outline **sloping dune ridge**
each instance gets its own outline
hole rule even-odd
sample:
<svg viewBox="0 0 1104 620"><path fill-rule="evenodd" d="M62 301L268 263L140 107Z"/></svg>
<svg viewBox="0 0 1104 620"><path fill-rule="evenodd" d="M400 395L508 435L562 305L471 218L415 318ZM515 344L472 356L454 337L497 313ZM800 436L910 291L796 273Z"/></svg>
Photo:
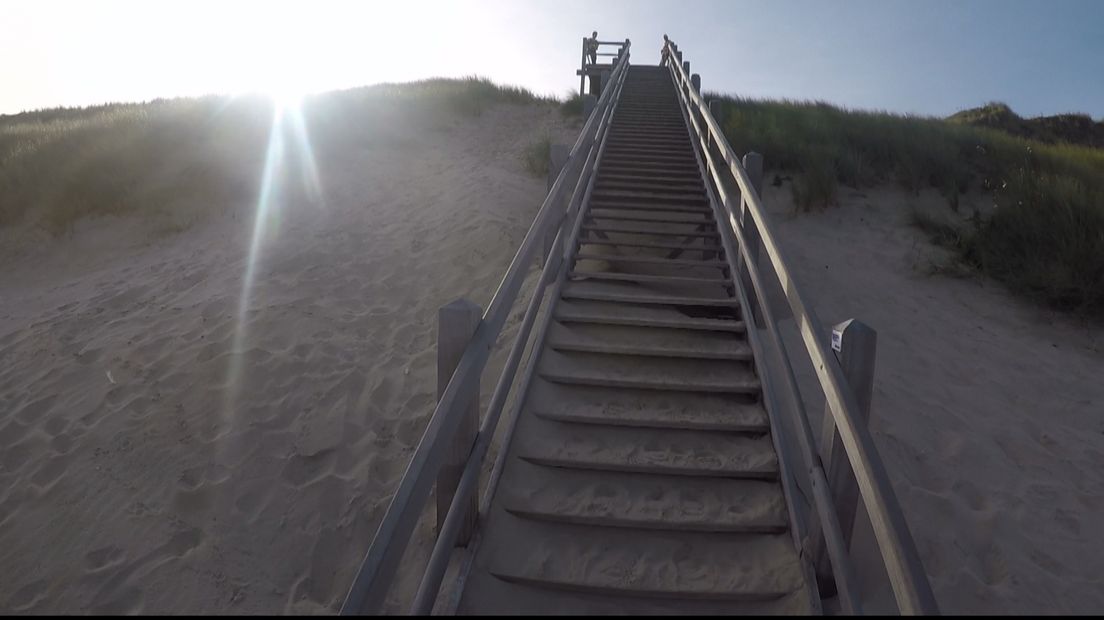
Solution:
<svg viewBox="0 0 1104 620"><path fill-rule="evenodd" d="M84 220L58 238L24 227L0 232L0 392L0 611L14 613L331 613L337 610L434 406L436 309L459 296L486 305L530 224L546 188L521 164L528 147L546 138L570 144L579 128L548 104L496 104L479 114L423 113L394 104L368 119L382 129L365 143L333 128L313 136L319 191L277 191L256 225L256 198L221 209L177 199L175 206L206 215L168 222L136 211ZM914 197L888 187L848 192L836 208L794 216L789 187L767 187L763 196L796 278L826 326L854 316L879 331L872 428L943 612L1084 612L1104 608L1104 533L1095 525L1104 511L1104 347L1098 327L1029 307L989 281L928 275L925 270L942 255L906 223L911 208L948 211L937 194ZM858 517L855 556L870 611L888 610L891 603L865 517ZM414 593L419 562L405 562L387 609L398 612ZM810 412L822 407L811 368L795 368ZM430 507L407 557L424 559L432 540ZM294 156L272 174L310 179ZM265 153L254 153L242 175L262 179ZM503 361L499 349L485 374L484 395ZM791 321L783 321L790 350L802 349ZM516 313L502 335L508 343L518 326ZM531 270L521 295L531 292L536 271Z"/></svg>
<svg viewBox="0 0 1104 620"><path fill-rule="evenodd" d="M395 105L364 122L380 123L384 139L332 148L315 142L321 194L285 192L255 231L253 202L236 205L176 234L155 234L141 213L79 221L73 233L6 258L0 278L0 611L27 613L333 612L340 604L435 402L436 308L460 296L486 305L543 199L546 182L525 172L525 149L548 136L565 143L577 132L552 104L497 104L479 113L414 113ZM424 553L431 531L422 523L411 554ZM401 578L397 596L412 587Z"/></svg>

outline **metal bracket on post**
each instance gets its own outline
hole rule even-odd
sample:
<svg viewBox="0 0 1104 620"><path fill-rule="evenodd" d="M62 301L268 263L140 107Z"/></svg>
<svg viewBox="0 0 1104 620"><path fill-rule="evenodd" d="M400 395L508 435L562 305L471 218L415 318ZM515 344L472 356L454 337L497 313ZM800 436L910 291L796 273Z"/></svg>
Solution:
<svg viewBox="0 0 1104 620"><path fill-rule="evenodd" d="M742 265L740 276L743 287L748 296L751 312L755 327L762 327L764 323L761 310L757 302L750 276L749 270L758 268L761 240L759 230L748 212L746 198L741 195L739 216L750 260L749 264ZM743 165L756 193L761 195L763 171L763 158L759 153L749 152L743 157Z"/></svg>
<svg viewBox="0 0 1104 620"><path fill-rule="evenodd" d="M440 308L438 313L437 390L439 400L453 376L454 372L482 318L482 310L477 304L465 299L458 299ZM448 449L436 483L436 533L440 533L477 435L479 423L479 390L475 389L470 402L465 404L460 423ZM466 504L464 520L457 535L456 546L466 546L474 530L478 509L478 493L473 493Z"/></svg>
<svg viewBox="0 0 1104 620"><path fill-rule="evenodd" d="M877 332L857 319L850 319L834 326L832 330L832 347L848 385L853 392L858 406L859 424L868 427L871 408L876 354ZM831 411L826 404L822 427L820 451L821 459L839 521L845 547L850 550L859 495L858 485L834 423ZM811 561L816 571L818 586L822 597L835 596L836 586L827 549L821 530L817 528L811 531L810 553Z"/></svg>

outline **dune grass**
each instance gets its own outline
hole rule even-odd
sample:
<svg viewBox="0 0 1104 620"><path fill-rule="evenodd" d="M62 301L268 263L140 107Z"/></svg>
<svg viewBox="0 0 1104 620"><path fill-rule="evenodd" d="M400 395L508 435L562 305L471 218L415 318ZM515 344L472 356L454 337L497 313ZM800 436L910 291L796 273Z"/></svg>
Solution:
<svg viewBox="0 0 1104 620"><path fill-rule="evenodd" d="M524 156L524 165L527 172L531 175L538 178L546 176L548 172L550 164L551 145L552 143L551 136L547 134L530 144L526 149Z"/></svg>
<svg viewBox="0 0 1104 620"><path fill-rule="evenodd" d="M1104 150L1061 142L1045 143L1014 136L997 129L940 119L848 110L820 102L770 101L723 97L721 120L727 138L737 152L758 151L769 167L794 174L792 189L796 207L805 210L836 204L839 186L862 187L893 181L912 193L931 186L941 192L953 210L959 210L959 196L972 187L990 193L996 207L988 217L974 217L969 227L957 231L933 230L933 240L952 248L960 261L1008 285L1012 290L1059 309L1104 316Z"/></svg>
<svg viewBox="0 0 1104 620"><path fill-rule="evenodd" d="M256 200L274 113L273 104L265 97L249 96L162 100L141 104L113 104L83 108L58 108L0 117L0 226L23 224L44 229L56 235L66 234L80 218L137 212L175 215L160 229L172 231L197 217L175 217L181 212L223 208ZM367 145L396 139L380 119L383 111L422 112L440 118L476 116L496 104L559 104L555 98L538 96L527 89L497 85L482 77L459 79L432 79L406 84L384 84L309 97L303 104L303 118L317 149L338 152L355 140Z"/></svg>
<svg viewBox="0 0 1104 620"><path fill-rule="evenodd" d="M570 91L565 97L561 104L560 109L562 116L569 118L581 118L584 110L582 97L578 92Z"/></svg>

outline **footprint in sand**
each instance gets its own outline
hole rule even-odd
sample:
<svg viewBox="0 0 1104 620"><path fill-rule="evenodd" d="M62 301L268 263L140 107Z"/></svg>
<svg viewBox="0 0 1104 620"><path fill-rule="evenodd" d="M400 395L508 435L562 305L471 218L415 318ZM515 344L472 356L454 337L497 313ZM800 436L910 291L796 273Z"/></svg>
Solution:
<svg viewBox="0 0 1104 620"><path fill-rule="evenodd" d="M118 547L111 545L93 550L85 555L85 560L88 568L86 572L89 574L94 574L113 567L120 565L125 558L124 552Z"/></svg>
<svg viewBox="0 0 1104 620"><path fill-rule="evenodd" d="M91 612L98 614L134 614L142 612L143 591L135 584L150 572L167 563L184 557L202 544L205 538L203 531L197 528L189 528L176 533L165 543L148 553L129 563L123 564L99 587L91 603Z"/></svg>
<svg viewBox="0 0 1104 620"><path fill-rule="evenodd" d="M31 483L43 490L49 490L64 475L68 468L70 459L64 456L56 456L45 463L31 476Z"/></svg>
<svg viewBox="0 0 1104 620"><path fill-rule="evenodd" d="M8 607L12 610L18 612L24 612L32 610L35 606L45 598L46 588L46 581L42 579L30 583L22 587L14 593L9 602Z"/></svg>

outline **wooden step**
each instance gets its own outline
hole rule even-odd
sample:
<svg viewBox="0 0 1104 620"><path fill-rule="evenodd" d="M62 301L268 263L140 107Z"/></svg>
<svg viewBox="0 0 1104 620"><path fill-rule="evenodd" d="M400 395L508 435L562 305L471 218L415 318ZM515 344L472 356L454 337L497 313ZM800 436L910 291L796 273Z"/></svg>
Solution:
<svg viewBox="0 0 1104 620"><path fill-rule="evenodd" d="M614 145L605 145L602 157L612 160L617 158L628 159L632 161L655 161L663 163L682 163L694 161L694 152L690 149L681 149L657 147L645 147Z"/></svg>
<svg viewBox="0 0 1104 620"><path fill-rule="evenodd" d="M780 486L774 482L758 480L680 478L542 467L526 467L526 478L530 484L505 490L501 502L507 512L524 519L555 523L665 531L744 533L778 533L787 531L787 512Z"/></svg>
<svg viewBox="0 0 1104 620"><path fill-rule="evenodd" d="M547 615L553 609L557 615L584 616L652 616L659 615L683 617L688 616L743 616L818 615L810 603L808 594L805 590L767 601L702 600L673 597L656 598L632 595L620 596L604 593L592 593L540 587L521 579L507 581L494 576L485 571L476 571L469 576L458 612L465 614L518 616Z"/></svg>
<svg viewBox="0 0 1104 620"><path fill-rule="evenodd" d="M609 426L763 434L769 430L769 420L758 399L755 395L673 392L654 390L647 391L596 386L561 384L544 381L534 381L528 406L534 415L545 419L567 423Z"/></svg>
<svg viewBox="0 0 1104 620"><path fill-rule="evenodd" d="M697 164L692 152L666 154L662 152L647 153L636 150L608 149L603 155L603 161L625 163L637 165L650 163L658 165L682 167Z"/></svg>
<svg viewBox="0 0 1104 620"><path fill-rule="evenodd" d="M689 297L683 297L653 294L645 292L629 292L629 289L619 290L613 290L599 286L589 287L585 286L588 282L567 282L561 291L563 299L573 299L643 305L657 305L681 307L722 307L739 308L739 301L732 298Z"/></svg>
<svg viewBox="0 0 1104 620"><path fill-rule="evenodd" d="M640 214L626 213L609 213L610 209L600 209L592 208L584 216L589 220L613 220L633 222L661 223L672 224L706 224L715 225L711 211L702 211L703 215L707 214L711 217L695 217L690 215L677 217L666 215L655 215L644 213Z"/></svg>
<svg viewBox="0 0 1104 620"><path fill-rule="evenodd" d="M635 256L611 254L605 254L594 252L577 252L574 260L586 260L603 261L618 264L633 264L667 266L714 268L725 268L729 266L727 261L712 259L703 260L687 259L677 259L649 256Z"/></svg>
<svg viewBox="0 0 1104 620"><path fill-rule="evenodd" d="M579 246L586 245L602 245L630 248L669 249L675 249L687 251L696 251L710 253L723 253L723 247L718 245L702 245L670 243L639 241L628 241L601 239L578 239Z"/></svg>
<svg viewBox="0 0 1104 620"><path fill-rule="evenodd" d="M628 122L639 122L661 124L679 125L685 129L685 123L677 107L671 106L663 106L662 108L648 109L639 108L635 109L627 108L618 108L614 113L613 121Z"/></svg>
<svg viewBox="0 0 1104 620"><path fill-rule="evenodd" d="M518 442L512 453L526 462L541 466L576 470L636 473L660 476L675 476L775 480L778 475L778 463L769 434L748 434L666 429L615 427L588 425L547 423L542 425L540 435L529 434L515 438Z"/></svg>
<svg viewBox="0 0 1104 620"><path fill-rule="evenodd" d="M707 277L685 276L597 271L592 271L573 269L567 275L574 281L586 279L605 281L693 285L706 285L726 287L732 287L732 282L726 278L718 277Z"/></svg>
<svg viewBox="0 0 1104 620"><path fill-rule="evenodd" d="M690 140L689 135L684 125L668 129L641 129L635 128L630 125L624 125L617 127L612 127L610 132L611 138L616 135L619 136L628 135L649 138L664 138L681 139Z"/></svg>
<svg viewBox="0 0 1104 620"><path fill-rule="evenodd" d="M617 388L703 393L743 394L757 395L761 384L747 363L730 361L633 357L612 357L607 355L583 353L562 354L552 350L544 350L538 374L546 380L562 384L603 386Z"/></svg>
<svg viewBox="0 0 1104 620"><path fill-rule="evenodd" d="M553 322L545 345L559 351L584 352L613 355L628 355L677 358L749 361L752 357L749 345L736 335L725 338L709 332L607 325L585 325Z"/></svg>
<svg viewBox="0 0 1104 620"><path fill-rule="evenodd" d="M606 204L623 203L650 204L659 204L667 206L688 206L702 208L707 208L709 204L708 199L703 195L686 195L674 197L635 191L595 189L592 193L590 200L592 206L596 203Z"/></svg>
<svg viewBox="0 0 1104 620"><path fill-rule="evenodd" d="M659 130L635 129L628 127L611 128L609 140L622 140L651 142L656 141L662 141L683 142L688 144L692 143L685 130Z"/></svg>
<svg viewBox="0 0 1104 620"><path fill-rule="evenodd" d="M655 174L659 175L688 174L701 174L696 162L689 157L686 162L679 163L636 161L631 158L619 158L603 158L600 162L599 167L624 169L637 174Z"/></svg>
<svg viewBox="0 0 1104 620"><path fill-rule="evenodd" d="M585 231L611 233L663 236L707 238L713 239L721 237L715 230L715 225L711 220L702 222L680 222L680 224L702 227L714 228L713 231L705 230L685 231L663 230L652 230L626 226L604 225L585 224L580 228Z"/></svg>
<svg viewBox="0 0 1104 620"><path fill-rule="evenodd" d="M698 195L705 196L705 189L701 183L667 184L655 184L638 181L624 181L599 177L595 186L595 190L639 191L659 195L671 195L675 196L686 195Z"/></svg>
<svg viewBox="0 0 1104 620"><path fill-rule="evenodd" d="M593 212L597 210L630 212L635 211L663 212L676 213L701 214L702 216L708 216L711 220L713 216L713 211L707 207L689 207L674 205L664 205L616 202L610 202L592 199L589 204L590 208L589 212ZM705 217L700 220L705 221Z"/></svg>
<svg viewBox="0 0 1104 620"><path fill-rule="evenodd" d="M612 181L634 183L640 183L656 185L690 185L694 184L701 185L701 177L696 173L681 175L663 175L631 174L607 171L603 168L599 168L598 178L599 182L608 180Z"/></svg>
<svg viewBox="0 0 1104 620"><path fill-rule="evenodd" d="M606 143L607 148L617 146L628 148L641 148L663 150L693 151L693 144L689 137L677 138L653 134L645 134L627 135L619 132L617 135L611 133Z"/></svg>
<svg viewBox="0 0 1104 620"><path fill-rule="evenodd" d="M585 324L654 327L712 332L744 333L745 329L743 321L733 318L694 318L671 309L659 307L613 305L599 301L562 299L556 305L555 317L557 321Z"/></svg>
<svg viewBox="0 0 1104 620"><path fill-rule="evenodd" d="M803 589L804 573L788 534L749 534L718 537L707 533L672 533L527 522L525 529L526 553L500 553L489 572L503 581L539 589L564 591L576 594L698 601L725 601L735 603L781 600Z"/></svg>

